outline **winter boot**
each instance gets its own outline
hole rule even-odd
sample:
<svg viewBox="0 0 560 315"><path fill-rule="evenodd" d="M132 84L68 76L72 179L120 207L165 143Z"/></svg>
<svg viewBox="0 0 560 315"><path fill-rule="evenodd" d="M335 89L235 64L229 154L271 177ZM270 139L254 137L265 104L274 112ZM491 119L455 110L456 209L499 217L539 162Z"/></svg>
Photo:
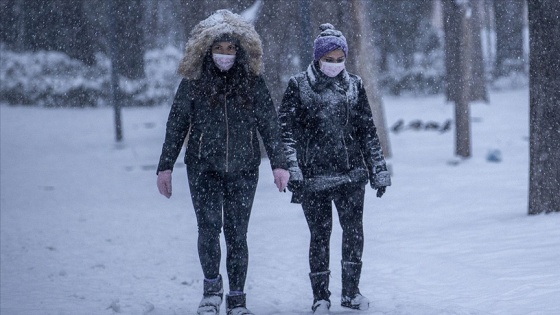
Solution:
<svg viewBox="0 0 560 315"><path fill-rule="evenodd" d="M246 294L244 293L240 294L231 295L231 294L226 295L226 305L227 315L254 315L253 313L246 308Z"/></svg>
<svg viewBox="0 0 560 315"><path fill-rule="evenodd" d="M360 292L358 287L361 273L362 263L358 262L359 263L354 262L342 261L342 288L341 305L348 308L360 310L367 310L369 307L369 301L366 297L362 296Z"/></svg>
<svg viewBox="0 0 560 315"><path fill-rule="evenodd" d="M203 297L199 305L197 312L198 315L218 315L223 298L223 282L220 274L216 279L204 279L204 290Z"/></svg>
<svg viewBox="0 0 560 315"><path fill-rule="evenodd" d="M314 299L312 307L313 314L329 314L330 304L330 291L328 290L329 284L330 271L323 271L325 272L311 273L309 275L310 277L313 294Z"/></svg>

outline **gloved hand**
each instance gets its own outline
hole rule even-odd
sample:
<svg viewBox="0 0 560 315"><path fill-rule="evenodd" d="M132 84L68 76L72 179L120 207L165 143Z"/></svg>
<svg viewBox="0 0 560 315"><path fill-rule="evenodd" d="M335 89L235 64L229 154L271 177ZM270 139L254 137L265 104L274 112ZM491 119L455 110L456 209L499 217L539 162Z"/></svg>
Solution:
<svg viewBox="0 0 560 315"><path fill-rule="evenodd" d="M370 179L370 184L373 189L377 190L376 196L380 199L386 191L386 187L391 185L391 179L390 174L387 170L386 165L378 165L375 169L375 173Z"/></svg>
<svg viewBox="0 0 560 315"><path fill-rule="evenodd" d="M172 171L170 170L166 170L158 172L157 182L157 186L160 193L161 194L168 198L170 198L172 194Z"/></svg>
<svg viewBox="0 0 560 315"><path fill-rule="evenodd" d="M287 187L290 176L290 172L284 169L278 168L273 170L274 182L280 192L284 191Z"/></svg>

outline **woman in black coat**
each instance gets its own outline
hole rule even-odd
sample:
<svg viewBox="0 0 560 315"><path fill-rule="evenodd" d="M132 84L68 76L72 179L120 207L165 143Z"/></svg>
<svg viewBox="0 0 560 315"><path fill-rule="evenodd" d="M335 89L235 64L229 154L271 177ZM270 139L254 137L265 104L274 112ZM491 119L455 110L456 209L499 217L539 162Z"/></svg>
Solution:
<svg viewBox="0 0 560 315"><path fill-rule="evenodd" d="M222 278L219 271L221 257L220 234L223 227L227 250L226 264L230 291L226 299L226 310L228 315L240 315L253 314L246 308L244 288L248 265L247 228L258 179L258 172L261 156L257 132L261 135L269 158L277 187L281 192L285 189L289 176L276 113L267 87L262 77L262 47L260 39L253 27L238 15L226 10L219 10L207 19L200 22L191 33L179 71L184 77L178 88L168 119L165 139L157 171L158 175L157 185L160 193L169 198L171 194L171 172L186 138L186 151L185 158L192 201L196 213L198 228L198 252L205 279L203 297L198 309L198 314L218 314L223 297Z"/></svg>
<svg viewBox="0 0 560 315"><path fill-rule="evenodd" d="M332 227L332 201L336 206L343 231L342 258L342 288L341 305L352 309L367 309L370 301L360 294L358 286L361 273L363 242L363 213L365 186L369 179L372 188L377 190L377 196L381 197L391 183L361 77L346 72L344 64L348 51L346 40L340 31L335 30L331 24L322 24L320 34L314 42L314 60L305 71L290 78L279 112L283 141L286 146L290 175L288 187L293 193L292 202L301 203L311 234L309 254L310 276L314 298L312 309L316 313L327 313L330 306L329 275L329 244Z"/></svg>

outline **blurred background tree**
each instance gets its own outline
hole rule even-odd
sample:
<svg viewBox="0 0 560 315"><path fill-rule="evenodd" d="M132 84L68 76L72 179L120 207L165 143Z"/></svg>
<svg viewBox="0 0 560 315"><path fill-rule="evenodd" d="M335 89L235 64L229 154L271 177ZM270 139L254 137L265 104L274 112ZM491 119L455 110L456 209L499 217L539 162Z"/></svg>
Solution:
<svg viewBox="0 0 560 315"><path fill-rule="evenodd" d="M353 11L356 4L350 0L333 1L315 0L129 0L114 1L117 15L115 29L111 31L106 6L110 1L60 0L0 0L0 46L3 51L28 53L46 51L61 52L89 67L98 67L100 73L106 72L106 58L109 54L109 34L116 31L118 51L122 51L120 74L132 80L147 80L126 91L137 104L160 104L168 99L161 95L174 93L174 89L157 91L158 98L145 94L151 84L154 90L161 85L168 89L178 80L174 73L167 75L151 73L159 59L174 58L181 54L190 32L194 25L218 9L226 8L250 18L263 39L266 79L275 102L279 102L289 77L305 68L311 59L313 41L321 23L330 22L347 36L350 47L348 70L359 74L364 63L351 55L359 50L360 31ZM360 4L367 16L373 51L368 59L375 68L375 78L363 77L377 82L380 94L400 95L404 93L421 94L446 93L450 101L454 99L454 75L457 53L453 51L456 27L449 7L458 2L468 2L471 8L470 36L472 43L470 81L470 100L487 100L487 86L496 86L503 78L527 69L527 53L526 0L401 0L397 1L367 0ZM10 80L16 71L6 65L2 70L10 73ZM5 94L11 92L0 89L0 100L6 100ZM164 56L156 56L153 51L165 51ZM96 93L102 98L105 92L99 89ZM173 82L150 82L165 79Z"/></svg>
<svg viewBox="0 0 560 315"><path fill-rule="evenodd" d="M526 15L525 0L511 0L505 1L493 0L493 8L495 16L496 49L495 68L493 73L495 77L505 76L511 72L524 71L525 67L523 40L523 35L524 21L521 17Z"/></svg>
<svg viewBox="0 0 560 315"><path fill-rule="evenodd" d="M94 56L95 50L93 45L94 37L93 30L88 22L84 8L84 0L67 1L63 0L2 0L0 20L1 25L0 40L10 47L20 51L25 50L37 51L41 50L65 52L69 56L90 65L94 64L95 60Z"/></svg>
<svg viewBox="0 0 560 315"><path fill-rule="evenodd" d="M529 13L530 45L531 50L530 63L530 168L528 213L532 215L543 213L560 212L560 73L560 47L558 43L558 35L560 31L560 2L552 0L529 0L528 9Z"/></svg>

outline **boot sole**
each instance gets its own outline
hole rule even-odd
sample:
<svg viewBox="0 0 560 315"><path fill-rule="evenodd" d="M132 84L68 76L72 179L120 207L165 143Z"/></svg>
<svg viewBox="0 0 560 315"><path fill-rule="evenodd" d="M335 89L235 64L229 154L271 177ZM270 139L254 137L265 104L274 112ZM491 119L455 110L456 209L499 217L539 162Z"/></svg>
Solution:
<svg viewBox="0 0 560 315"><path fill-rule="evenodd" d="M197 311L197 315L219 315L219 310L212 306L206 306L199 308Z"/></svg>
<svg viewBox="0 0 560 315"><path fill-rule="evenodd" d="M355 310L368 310L369 308L369 302L366 306L358 305L349 305L341 304L341 306L347 308Z"/></svg>

